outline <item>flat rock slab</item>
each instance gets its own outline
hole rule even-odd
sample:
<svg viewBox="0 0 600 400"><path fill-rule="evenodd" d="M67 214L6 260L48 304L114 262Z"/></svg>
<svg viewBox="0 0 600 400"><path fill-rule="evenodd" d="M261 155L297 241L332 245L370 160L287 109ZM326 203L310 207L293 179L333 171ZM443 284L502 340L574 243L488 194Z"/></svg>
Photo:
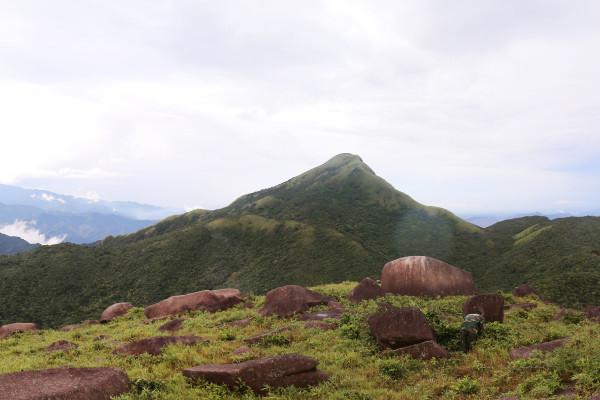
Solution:
<svg viewBox="0 0 600 400"><path fill-rule="evenodd" d="M46 352L55 352L62 351L66 352L77 349L78 345L69 341L64 340L60 340L58 341L53 343L49 346L46 348Z"/></svg>
<svg viewBox="0 0 600 400"><path fill-rule="evenodd" d="M0 327L0 339L5 338L13 334L22 332L37 331L39 327L34 323L14 323L10 324L4 325Z"/></svg>
<svg viewBox="0 0 600 400"><path fill-rule="evenodd" d="M113 368L57 368L44 370L12 373L0 375L0 400L108 400L112 397L129 392L130 384L128 377L122 370Z"/></svg>
<svg viewBox="0 0 600 400"><path fill-rule="evenodd" d="M72 324L66 325L60 328L61 331L69 332L82 327L87 326L99 324L101 322L98 320L85 320L78 324Z"/></svg>
<svg viewBox="0 0 600 400"><path fill-rule="evenodd" d="M147 318L152 319L165 316L176 315L197 310L211 312L216 312L230 308L244 301L240 291L236 289L219 289L217 290L206 290L183 295L173 296L145 308L144 312Z"/></svg>
<svg viewBox="0 0 600 400"><path fill-rule="evenodd" d="M529 346L525 346L512 349L510 352L510 357L513 359L525 359L530 358L534 351L551 352L562 346L567 342L568 338L563 338L551 341L537 344Z"/></svg>
<svg viewBox="0 0 600 400"><path fill-rule="evenodd" d="M416 359L427 360L434 358L447 358L450 356L447 350L434 341L432 340L409 346L390 351L390 353L398 355L408 355Z"/></svg>
<svg viewBox="0 0 600 400"><path fill-rule="evenodd" d="M291 386L304 387L316 385L329 379L328 375L317 370L318 360L297 354L289 354L280 356L266 358L234 364L217 365L213 364L199 366L183 370L183 375L192 380L202 379L217 384L225 385L231 389L237 388L240 381L258 394L265 393L265 386L276 388Z"/></svg>
<svg viewBox="0 0 600 400"><path fill-rule="evenodd" d="M179 344L186 345L192 345L206 341L205 339L197 336L158 336L128 343L118 348L114 351L116 354L127 355L137 355L145 353L156 355L160 354L163 348L169 345Z"/></svg>
<svg viewBox="0 0 600 400"><path fill-rule="evenodd" d="M158 328L159 331L164 332L174 332L181 329L183 324L184 320L180 319L174 319L162 325Z"/></svg>
<svg viewBox="0 0 600 400"><path fill-rule="evenodd" d="M260 313L266 316L276 315L280 317L290 317L295 314L307 311L310 307L314 306L327 304L330 299L316 292L297 285L288 285L271 290L266 294L265 303Z"/></svg>

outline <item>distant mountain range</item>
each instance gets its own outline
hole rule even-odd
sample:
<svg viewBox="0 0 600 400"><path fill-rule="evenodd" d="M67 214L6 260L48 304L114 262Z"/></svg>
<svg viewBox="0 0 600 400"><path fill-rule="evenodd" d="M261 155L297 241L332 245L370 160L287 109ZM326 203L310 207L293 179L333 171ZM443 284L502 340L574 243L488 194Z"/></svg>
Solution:
<svg viewBox="0 0 600 400"><path fill-rule="evenodd" d="M0 297L4 301L0 323L24 320L50 325L79 321L97 314L107 305L121 300L140 305L149 304L173 294L223 287L236 287L250 293L262 293L284 284L316 285L379 275L384 262L408 255L429 255L473 272L478 288L485 291L508 289L527 281L554 301L574 306L600 302L600 224L600 218L564 218L552 221L544 217L528 217L504 221L484 229L470 223L443 209L422 205L375 174L357 155L341 154L326 163L274 187L243 196L225 208L212 211L198 210L169 218L129 235L107 238L94 247L60 244L9 257L0 257Z"/></svg>
<svg viewBox="0 0 600 400"><path fill-rule="evenodd" d="M26 189L14 186L0 185L0 233L20 237L30 243L55 244L64 241L81 244L94 242L111 235L120 235L136 231L180 210L176 210L131 202L115 202L80 198L42 190Z"/></svg>

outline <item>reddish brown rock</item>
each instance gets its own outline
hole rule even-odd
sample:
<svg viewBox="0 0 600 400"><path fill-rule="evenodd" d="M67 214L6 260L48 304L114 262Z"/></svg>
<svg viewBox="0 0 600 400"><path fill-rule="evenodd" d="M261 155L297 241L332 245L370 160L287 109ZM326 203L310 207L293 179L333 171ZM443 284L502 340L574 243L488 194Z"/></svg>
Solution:
<svg viewBox="0 0 600 400"><path fill-rule="evenodd" d="M98 324L101 322L97 320L84 320L84 321L78 324L74 324L66 325L60 328L61 331L65 331L66 332L70 331L86 326Z"/></svg>
<svg viewBox="0 0 600 400"><path fill-rule="evenodd" d="M0 375L0 399L6 400L109 400L113 397L129 392L130 384L127 376L122 370L113 368L57 368L44 370L20 372Z"/></svg>
<svg viewBox="0 0 600 400"><path fill-rule="evenodd" d="M78 347L76 344L69 341L64 340L60 340L58 341L53 343L49 346L46 348L46 352L56 352L61 351L68 352L72 350L74 350Z"/></svg>
<svg viewBox="0 0 600 400"><path fill-rule="evenodd" d="M527 284L523 284L518 286L514 289L513 290L512 294L516 297L523 297L531 295L537 295L537 292L532 287Z"/></svg>
<svg viewBox="0 0 600 400"><path fill-rule="evenodd" d="M401 295L420 296L433 296L470 295L474 294L475 288L471 274L434 258L422 256L411 256L402 258L389 262L384 266L381 279L383 292Z"/></svg>
<svg viewBox="0 0 600 400"><path fill-rule="evenodd" d="M252 351L249 347L245 346L242 346L234 350L234 354L239 356L244 355L251 353L252 353Z"/></svg>
<svg viewBox="0 0 600 400"><path fill-rule="evenodd" d="M34 323L14 323L10 324L4 325L0 327L0 339L5 338L13 334L23 332L38 331L38 326Z"/></svg>
<svg viewBox="0 0 600 400"><path fill-rule="evenodd" d="M183 320L181 319L174 319L162 325L158 328L159 331L164 332L173 332L177 331L181 329L183 324Z"/></svg>
<svg viewBox="0 0 600 400"><path fill-rule="evenodd" d="M530 358L533 352L537 350L545 353L547 352L551 352L558 348L563 346L567 342L568 338L564 338L546 342L537 344L529 346L520 347L510 350L510 357L513 359L525 359Z"/></svg>
<svg viewBox="0 0 600 400"><path fill-rule="evenodd" d="M304 326L305 328L309 328L323 330L332 330L337 328L337 325L333 323L329 323L321 321L307 321Z"/></svg>
<svg viewBox="0 0 600 400"><path fill-rule="evenodd" d="M384 293L380 285L376 281L371 278L367 277L360 281L360 283L352 290L348 296L349 300L354 303L358 303L365 300L375 299L384 296Z"/></svg>
<svg viewBox="0 0 600 400"><path fill-rule="evenodd" d="M584 310L585 315L587 319L597 322L600 322L600 306L586 306Z"/></svg>
<svg viewBox="0 0 600 400"><path fill-rule="evenodd" d="M320 294L297 285L287 285L269 291L266 295L265 304L261 310L261 314L266 316L275 315L282 317L289 317L297 313L301 313L306 311L313 306L327 304L328 298Z"/></svg>
<svg viewBox="0 0 600 400"><path fill-rule="evenodd" d="M375 337L381 348L388 348L395 349L408 346L430 340L434 340L434 334L422 312L418 308L410 307L397 308L386 304L383 309L368 318L368 323L371 334Z"/></svg>
<svg viewBox="0 0 600 400"><path fill-rule="evenodd" d="M409 355L415 359L428 360L432 358L447 358L450 356L447 350L441 346L436 342L431 340L405 347L400 348L390 351L397 355Z"/></svg>
<svg viewBox="0 0 600 400"><path fill-rule="evenodd" d="M301 388L319 384L328 380L328 375L317 370L318 362L312 358L296 354L289 354L280 356L266 358L233 364L217 365L203 365L183 370L183 375L192 380L202 379L217 384L225 385L231 389L238 387L240 382L252 389L257 395L266 393L265 387L278 388L292 386Z"/></svg>
<svg viewBox="0 0 600 400"><path fill-rule="evenodd" d="M103 323L109 322L115 318L126 314L134 306L130 303L123 302L121 303L117 303L110 306L103 311L100 318L100 322Z"/></svg>
<svg viewBox="0 0 600 400"><path fill-rule="evenodd" d="M163 348L169 345L179 344L184 345L193 345L205 341L203 338L195 336L160 336L158 337L154 337L132 342L124 345L116 349L115 353L123 355L137 355L145 353L156 355L160 354Z"/></svg>
<svg viewBox="0 0 600 400"><path fill-rule="evenodd" d="M502 295L496 294L484 294L470 297L463 305L463 313L464 315L476 313L482 315L484 318L485 322L503 322L504 316L504 299Z"/></svg>
<svg viewBox="0 0 600 400"><path fill-rule="evenodd" d="M186 312L198 310L212 312L216 312L230 308L243 301L240 290L235 289L221 289L217 290L206 290L178 296L173 296L147 307L144 312L147 318L155 318L164 316L181 314Z"/></svg>

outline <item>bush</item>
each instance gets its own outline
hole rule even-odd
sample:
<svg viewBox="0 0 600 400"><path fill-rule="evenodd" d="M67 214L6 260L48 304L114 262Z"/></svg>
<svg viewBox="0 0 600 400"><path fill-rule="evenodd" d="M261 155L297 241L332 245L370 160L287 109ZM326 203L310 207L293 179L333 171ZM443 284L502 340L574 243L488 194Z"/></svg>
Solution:
<svg viewBox="0 0 600 400"><path fill-rule="evenodd" d="M522 395L527 395L536 398L545 398L550 396L560 389L561 385L560 377L558 375L554 370L550 372L540 372L529 377L522 383L518 387L518 392Z"/></svg>
<svg viewBox="0 0 600 400"><path fill-rule="evenodd" d="M464 377L456 381L452 386L452 390L457 393L466 395L473 394L479 392L480 386L479 381L476 379L468 377Z"/></svg>
<svg viewBox="0 0 600 400"><path fill-rule="evenodd" d="M428 310L423 313L424 314L428 322L434 331L437 342L451 351L457 351L461 349L460 330L460 325L451 325L442 320L436 312Z"/></svg>

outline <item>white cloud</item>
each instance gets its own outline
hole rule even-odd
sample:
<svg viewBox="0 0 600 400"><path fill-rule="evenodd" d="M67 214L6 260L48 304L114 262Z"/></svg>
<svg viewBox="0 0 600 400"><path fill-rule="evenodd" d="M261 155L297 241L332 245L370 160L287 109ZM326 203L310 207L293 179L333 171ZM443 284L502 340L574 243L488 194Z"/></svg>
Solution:
<svg viewBox="0 0 600 400"><path fill-rule="evenodd" d="M48 237L36 228L36 221L31 221L15 220L14 223L0 226L0 233L10 236L20 237L21 238L32 244L53 245L58 244L66 240L67 235L65 233L64 235Z"/></svg>

